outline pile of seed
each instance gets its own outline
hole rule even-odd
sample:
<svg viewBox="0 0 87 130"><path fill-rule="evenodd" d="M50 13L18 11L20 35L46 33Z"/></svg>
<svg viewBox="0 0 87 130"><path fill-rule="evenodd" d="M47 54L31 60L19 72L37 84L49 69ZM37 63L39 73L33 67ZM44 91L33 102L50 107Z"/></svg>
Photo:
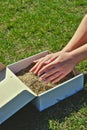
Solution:
<svg viewBox="0 0 87 130"><path fill-rule="evenodd" d="M35 75L29 71L34 65L35 64L32 64L30 65L26 68L22 70L17 73L16 74L21 81L35 93L37 94L37 95L42 93L56 86L56 84L49 83L47 84L43 81L39 81L39 77ZM62 81L63 82L75 76L73 74L72 72L69 74L63 79L59 82L58 83L59 85Z"/></svg>

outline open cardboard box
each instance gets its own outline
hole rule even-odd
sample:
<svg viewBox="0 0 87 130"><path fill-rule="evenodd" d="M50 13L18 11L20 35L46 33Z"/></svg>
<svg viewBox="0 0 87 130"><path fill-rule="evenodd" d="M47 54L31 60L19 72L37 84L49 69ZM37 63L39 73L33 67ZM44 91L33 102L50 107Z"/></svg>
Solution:
<svg viewBox="0 0 87 130"><path fill-rule="evenodd" d="M30 57L24 59L12 64L7 66L5 71L4 69L0 74L0 124L6 120L7 119L24 106L28 103L32 101L32 103L36 106L39 111L41 111L51 106L68 97L74 94L82 89L83 89L84 80L83 75L82 73L75 76L71 79L64 82L60 84L55 86L54 88L50 89L45 92L41 93L42 94L37 95L31 90L15 75L16 73L30 65L33 61L46 55L50 52L47 51L45 51L43 52Z"/></svg>

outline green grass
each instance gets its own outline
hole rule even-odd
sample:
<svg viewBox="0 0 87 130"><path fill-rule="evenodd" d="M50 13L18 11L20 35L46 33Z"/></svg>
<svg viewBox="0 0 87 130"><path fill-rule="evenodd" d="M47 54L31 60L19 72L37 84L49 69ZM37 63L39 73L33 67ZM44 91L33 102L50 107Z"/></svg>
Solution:
<svg viewBox="0 0 87 130"><path fill-rule="evenodd" d="M49 50L53 52L55 52L61 50L68 42L74 33L80 22L83 17L87 11L87 0L65 0L12 0L0 0L0 62L2 62L7 65L14 62L29 56L48 49ZM17 130L87 130L87 89L86 91L87 81L85 77L85 90L84 90L77 94L48 109L40 113L31 105L30 104L24 108L15 115L10 119L5 122L1 127L0 130L2 129ZM87 61L85 60L84 62L80 63L77 67L80 71L85 72L87 72ZM28 119L26 119L27 114L28 115Z"/></svg>

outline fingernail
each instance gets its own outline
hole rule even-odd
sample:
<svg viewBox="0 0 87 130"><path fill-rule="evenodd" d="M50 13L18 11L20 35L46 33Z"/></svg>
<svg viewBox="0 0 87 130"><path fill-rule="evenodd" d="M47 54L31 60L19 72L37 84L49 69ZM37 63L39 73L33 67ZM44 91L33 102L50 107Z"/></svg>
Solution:
<svg viewBox="0 0 87 130"><path fill-rule="evenodd" d="M40 72L39 74L38 72L38 76L41 76Z"/></svg>
<svg viewBox="0 0 87 130"><path fill-rule="evenodd" d="M42 81L42 78L40 76L39 81Z"/></svg>
<svg viewBox="0 0 87 130"><path fill-rule="evenodd" d="M41 76L39 74L38 72L38 76Z"/></svg>
<svg viewBox="0 0 87 130"><path fill-rule="evenodd" d="M44 81L43 79L44 83L48 83L48 82L45 78Z"/></svg>
<svg viewBox="0 0 87 130"><path fill-rule="evenodd" d="M32 70L29 71L32 72Z"/></svg>

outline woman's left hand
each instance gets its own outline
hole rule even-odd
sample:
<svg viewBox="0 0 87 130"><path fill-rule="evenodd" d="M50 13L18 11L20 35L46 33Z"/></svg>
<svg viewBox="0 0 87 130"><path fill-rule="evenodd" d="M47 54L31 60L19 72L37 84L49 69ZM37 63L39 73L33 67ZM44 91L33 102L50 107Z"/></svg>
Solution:
<svg viewBox="0 0 87 130"><path fill-rule="evenodd" d="M47 84L49 82L56 83L66 76L68 73L72 71L75 65L75 59L71 54L70 52L61 52L59 56L59 52L57 57L57 53L54 53L54 55L56 55L54 59L50 62L49 62L43 66L39 69L37 74L40 78L40 80L44 80ZM37 69L39 65L39 61L37 62L38 66L34 69ZM44 62L44 59L43 60Z"/></svg>

